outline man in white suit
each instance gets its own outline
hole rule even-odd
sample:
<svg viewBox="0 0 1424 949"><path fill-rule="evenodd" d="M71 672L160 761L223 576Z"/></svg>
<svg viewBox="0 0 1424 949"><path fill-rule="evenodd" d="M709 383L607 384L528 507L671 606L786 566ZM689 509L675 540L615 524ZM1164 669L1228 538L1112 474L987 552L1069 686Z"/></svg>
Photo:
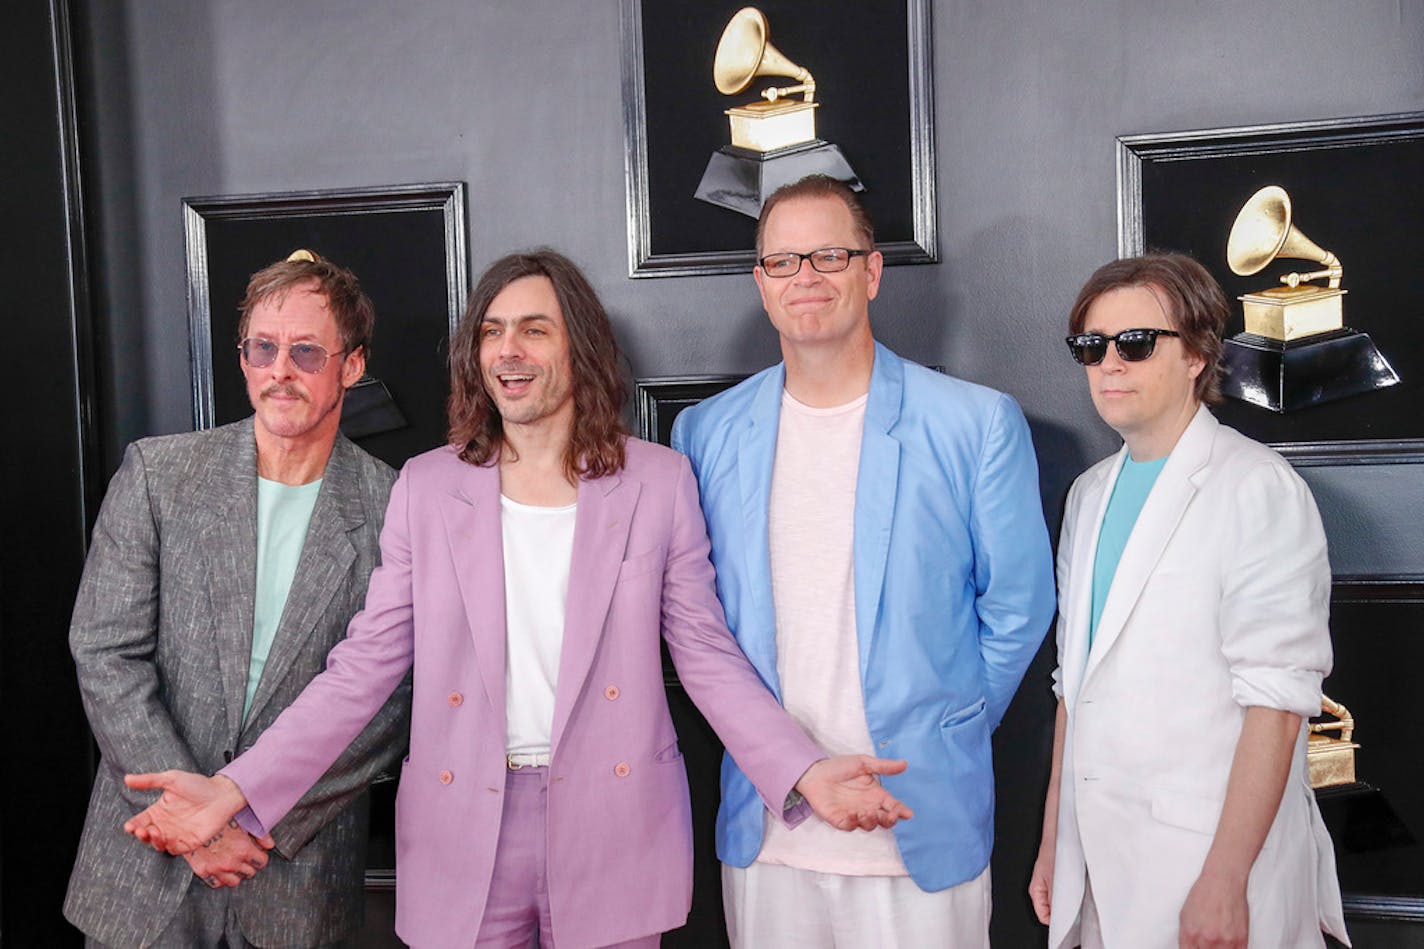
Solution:
<svg viewBox="0 0 1424 949"><path fill-rule="evenodd" d="M1095 408L1126 445L1079 477L1069 493L1058 555L1059 604L1056 730L1042 841L1029 890L1038 916L1049 928L1049 947L1298 947L1323 945L1322 929L1346 940L1331 844L1314 801L1306 770L1304 718L1319 712L1322 680L1332 665L1327 613L1331 578L1323 530L1309 489L1276 453L1219 424L1203 405L1219 399L1219 364L1228 305L1214 279L1191 258L1154 255L1109 263L1091 276L1071 310L1068 348L1085 370Z"/></svg>

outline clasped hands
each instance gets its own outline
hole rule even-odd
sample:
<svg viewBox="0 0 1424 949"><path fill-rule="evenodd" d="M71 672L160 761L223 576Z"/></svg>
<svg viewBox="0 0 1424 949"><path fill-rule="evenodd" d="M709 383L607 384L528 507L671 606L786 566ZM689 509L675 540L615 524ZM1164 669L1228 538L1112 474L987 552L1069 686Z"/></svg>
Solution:
<svg viewBox="0 0 1424 949"><path fill-rule="evenodd" d="M159 800L124 823L124 830L157 850L187 857L195 872L211 886L234 886L267 864L265 850L273 846L270 836L257 840L242 832L232 818L248 804L236 783L221 774L208 777L189 772L173 770L157 773L129 775L124 779L129 788L162 790ZM881 785L876 776L904 772L907 762L860 755L848 755L818 760L808 768L795 787L818 816L832 826L845 831L890 826L914 813Z"/></svg>

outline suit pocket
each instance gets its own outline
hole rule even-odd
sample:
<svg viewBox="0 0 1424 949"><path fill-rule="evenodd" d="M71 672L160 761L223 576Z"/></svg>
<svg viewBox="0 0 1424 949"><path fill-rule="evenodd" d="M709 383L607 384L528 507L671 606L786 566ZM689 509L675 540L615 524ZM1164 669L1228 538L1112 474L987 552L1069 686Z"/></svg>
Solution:
<svg viewBox="0 0 1424 949"><path fill-rule="evenodd" d="M620 567L617 582L620 583L661 570L663 563L663 551L659 549L635 555L624 560Z"/></svg>
<svg viewBox="0 0 1424 949"><path fill-rule="evenodd" d="M947 713L941 718L941 729L948 729L954 728L964 724L983 714L986 709L986 701L983 697Z"/></svg>
<svg viewBox="0 0 1424 949"><path fill-rule="evenodd" d="M1221 800L1176 792L1158 791L1152 795L1150 810L1152 817L1165 824L1210 836L1215 834L1223 804Z"/></svg>

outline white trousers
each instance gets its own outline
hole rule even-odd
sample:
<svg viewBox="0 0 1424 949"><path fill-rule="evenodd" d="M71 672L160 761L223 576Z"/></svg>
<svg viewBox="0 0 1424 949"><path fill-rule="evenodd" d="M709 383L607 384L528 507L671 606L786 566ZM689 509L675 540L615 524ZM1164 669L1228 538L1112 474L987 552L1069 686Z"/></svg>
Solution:
<svg viewBox="0 0 1424 949"><path fill-rule="evenodd" d="M817 872L770 864L754 863L745 869L722 865L723 900L731 949L863 949L920 949L931 946L946 949L988 949L991 906L990 870L986 868L978 878L938 892L924 892L907 876L850 876Z"/></svg>

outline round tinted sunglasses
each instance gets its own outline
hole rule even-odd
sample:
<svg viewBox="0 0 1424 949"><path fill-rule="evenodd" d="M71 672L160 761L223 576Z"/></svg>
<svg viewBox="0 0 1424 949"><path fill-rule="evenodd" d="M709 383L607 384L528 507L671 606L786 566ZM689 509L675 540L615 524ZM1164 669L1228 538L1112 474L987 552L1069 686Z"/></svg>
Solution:
<svg viewBox="0 0 1424 949"><path fill-rule="evenodd" d="M1124 361L1131 362L1143 361L1152 356L1158 336L1179 337L1179 332L1153 328L1125 329L1114 336L1097 333L1085 333L1068 336L1065 340L1074 359L1082 365L1091 366L1101 363L1105 357L1109 342L1115 343L1118 356Z"/></svg>
<svg viewBox="0 0 1424 949"><path fill-rule="evenodd" d="M252 367L257 369L269 367L275 362L281 349L286 348L292 362L299 370L311 374L318 374L322 372L330 356L345 354L345 349L332 354L319 344L306 342L294 342L285 347L273 340L260 337L249 337L239 342L239 348L245 361Z"/></svg>

